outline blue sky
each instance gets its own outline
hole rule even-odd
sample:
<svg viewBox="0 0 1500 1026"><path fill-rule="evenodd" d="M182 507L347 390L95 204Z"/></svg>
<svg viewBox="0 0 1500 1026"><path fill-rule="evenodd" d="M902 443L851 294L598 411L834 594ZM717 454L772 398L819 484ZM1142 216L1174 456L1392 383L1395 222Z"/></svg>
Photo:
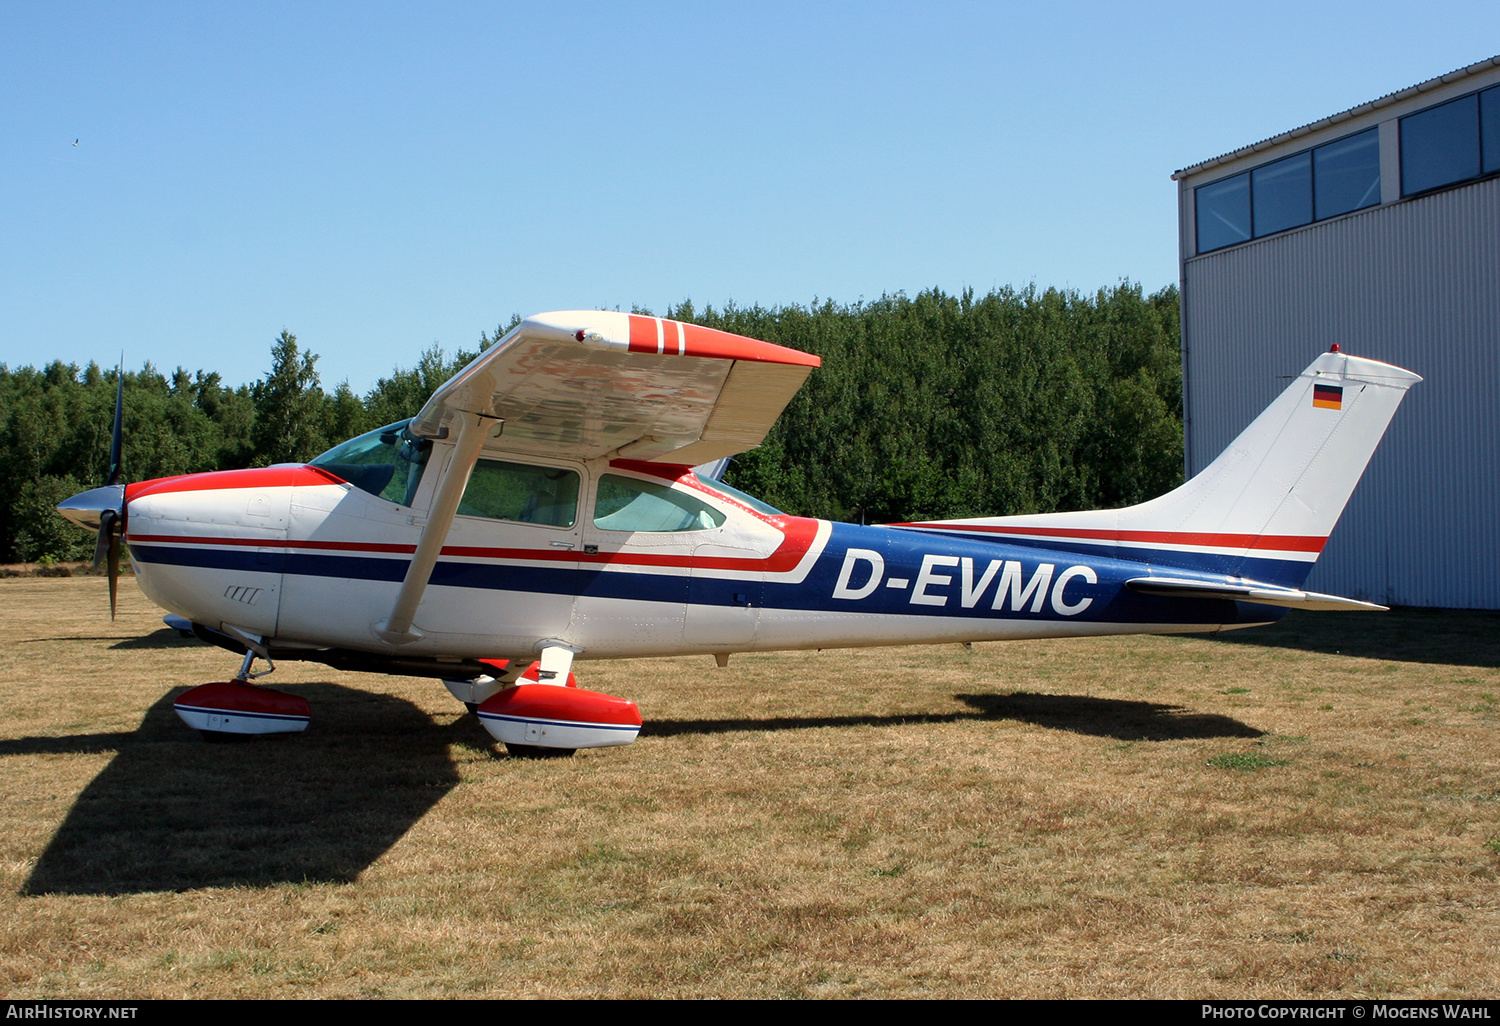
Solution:
<svg viewBox="0 0 1500 1026"><path fill-rule="evenodd" d="M255 380L268 369L271 340L284 328L319 355L325 386L347 380L359 392L436 341L451 353L511 316L558 308L797 303L873 299L886 292L1038 285L1091 291L1127 278L1154 291L1177 277L1174 170L1500 52L1500 5L1492 2L1179 4L1029 3L87 4L7 0L0 20L0 363L96 362L219 370L231 384Z"/></svg>

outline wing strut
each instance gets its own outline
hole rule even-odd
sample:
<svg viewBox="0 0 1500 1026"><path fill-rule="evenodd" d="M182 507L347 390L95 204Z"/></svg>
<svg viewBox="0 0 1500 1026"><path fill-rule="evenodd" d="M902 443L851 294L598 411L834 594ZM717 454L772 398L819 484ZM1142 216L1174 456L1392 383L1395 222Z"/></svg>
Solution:
<svg viewBox="0 0 1500 1026"><path fill-rule="evenodd" d="M428 518L389 618L372 626L377 637L396 645L408 644L422 638L422 633L412 628L413 620L450 529L459 504L488 432L487 422L494 419L467 412L459 412L453 418L460 426L452 457L443 478L439 483Z"/></svg>

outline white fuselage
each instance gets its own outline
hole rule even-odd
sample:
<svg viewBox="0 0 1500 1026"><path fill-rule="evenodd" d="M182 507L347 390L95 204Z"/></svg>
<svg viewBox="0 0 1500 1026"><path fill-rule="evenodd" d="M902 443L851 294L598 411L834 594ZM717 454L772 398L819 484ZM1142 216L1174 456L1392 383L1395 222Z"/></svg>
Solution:
<svg viewBox="0 0 1500 1026"><path fill-rule="evenodd" d="M315 467L296 465L195 476L131 486L127 532L141 588L159 605L211 628L231 627L285 645L452 659L531 657L544 643L560 643L592 658L1215 629L1233 615L1103 616L1128 571L1111 571L1114 560L894 529L866 527L760 512L680 469L601 459L582 464L486 452L486 458L511 459L579 475L577 510L549 525L463 514L456 517L414 620L416 639L398 646L379 636L421 535L431 483L418 486L409 507L363 491ZM595 507L599 479L606 474L679 492L711 511L687 530L616 530ZM878 553L880 581L869 581L874 565L848 553ZM448 457L439 443L428 467Z"/></svg>

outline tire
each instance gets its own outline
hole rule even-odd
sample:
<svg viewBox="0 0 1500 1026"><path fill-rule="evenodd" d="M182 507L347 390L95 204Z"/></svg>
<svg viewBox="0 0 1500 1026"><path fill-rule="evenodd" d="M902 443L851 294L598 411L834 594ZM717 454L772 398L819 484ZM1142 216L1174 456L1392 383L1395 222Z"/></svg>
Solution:
<svg viewBox="0 0 1500 1026"><path fill-rule="evenodd" d="M573 756L576 750L538 746L506 743L507 753L513 758L532 759L564 758Z"/></svg>

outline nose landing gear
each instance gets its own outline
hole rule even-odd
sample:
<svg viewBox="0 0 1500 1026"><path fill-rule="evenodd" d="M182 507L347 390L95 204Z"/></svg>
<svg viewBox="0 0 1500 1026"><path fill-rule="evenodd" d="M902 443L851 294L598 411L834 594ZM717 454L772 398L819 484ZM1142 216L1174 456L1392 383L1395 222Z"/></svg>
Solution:
<svg viewBox="0 0 1500 1026"><path fill-rule="evenodd" d="M250 683L253 679L274 672L275 665L267 658L268 669L257 673L250 672L257 653L247 650L238 675L232 681L207 683L191 689L175 699L174 708L188 726L198 730L206 740L219 742L241 738L250 735L300 732L305 730L310 720L310 706L304 698Z"/></svg>

